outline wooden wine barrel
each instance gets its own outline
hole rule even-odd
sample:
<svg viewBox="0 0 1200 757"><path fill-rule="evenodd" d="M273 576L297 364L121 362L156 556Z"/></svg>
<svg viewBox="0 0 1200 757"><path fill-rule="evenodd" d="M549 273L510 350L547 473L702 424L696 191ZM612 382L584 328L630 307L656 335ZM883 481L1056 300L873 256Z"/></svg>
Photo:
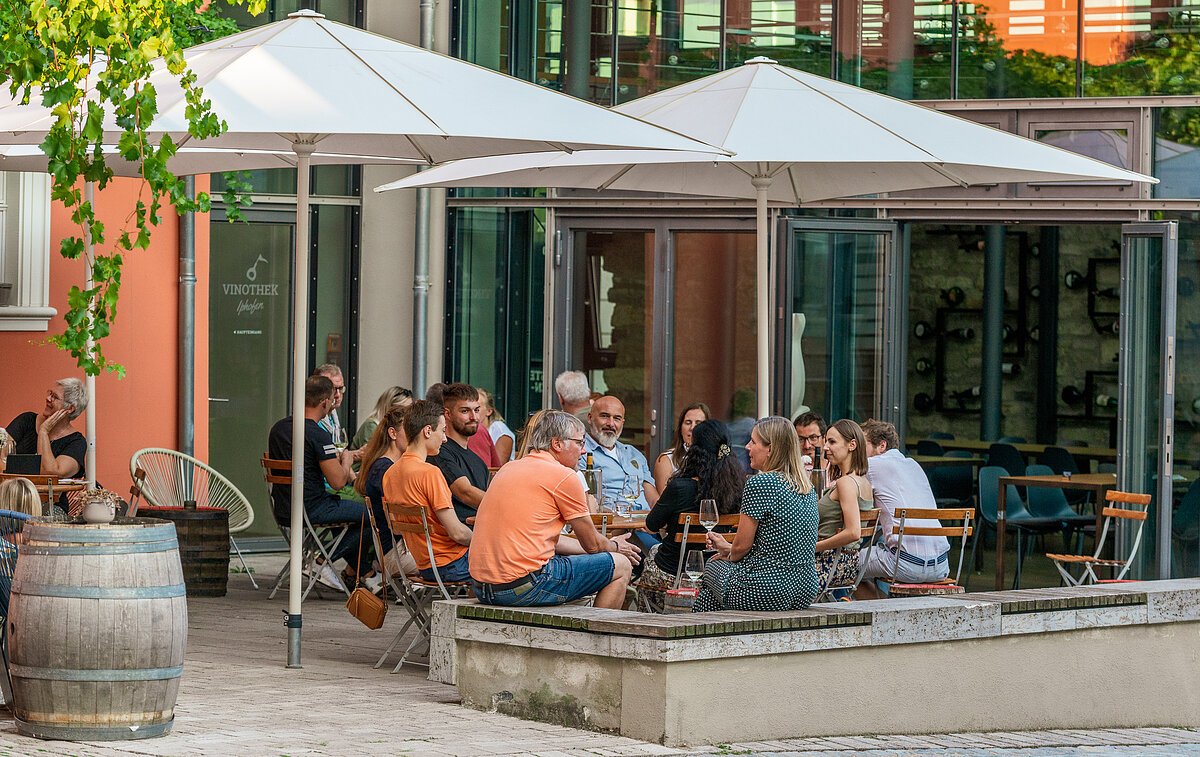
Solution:
<svg viewBox="0 0 1200 757"><path fill-rule="evenodd" d="M138 509L138 515L171 521L175 523L184 578L188 596L205 597L226 596L229 568L229 544L228 511L221 508L205 507L195 508L144 506Z"/></svg>
<svg viewBox="0 0 1200 757"><path fill-rule="evenodd" d="M120 518L109 524L27 523L13 579L9 623L10 667L13 685L12 711L20 734L46 739L80 741L138 739L163 735L170 730L182 670L187 633L187 605L174 524L146 518Z"/></svg>

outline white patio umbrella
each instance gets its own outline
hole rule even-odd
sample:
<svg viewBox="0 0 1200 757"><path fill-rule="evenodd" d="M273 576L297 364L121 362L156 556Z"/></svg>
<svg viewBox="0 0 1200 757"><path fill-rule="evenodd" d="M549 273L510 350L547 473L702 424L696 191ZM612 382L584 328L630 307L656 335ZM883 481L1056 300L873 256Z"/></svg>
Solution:
<svg viewBox="0 0 1200 757"><path fill-rule="evenodd" d="M309 275L309 166L316 151L358 156L356 163L406 159L428 164L470 157L538 151L625 148L724 152L686 136L463 61L328 20L314 11L300 10L283 20L188 49L184 57L216 114L229 125L226 133L203 142L204 146L226 150L293 151L297 169L295 282L306 282ZM175 77L160 64L152 79L160 112L147 131L168 135L180 146L199 145L187 134L186 98ZM293 297L293 371L292 408L294 444L302 444L307 333L307 286L297 285ZM16 105L0 109L0 144L37 144L53 122L48 114ZM292 539L289 602L289 666L300 666L301 539ZM303 466L295 465L292 477L291 524L303 524ZM118 133L111 118L105 128L105 140L115 142ZM213 172L232 168L224 159L214 159Z"/></svg>
<svg viewBox="0 0 1200 757"><path fill-rule="evenodd" d="M561 152L463 160L375 188L379 191L417 187L557 187L645 191L756 199L757 237L757 391L759 416L769 413L768 201L793 205L825 199L930 187L1022 181L1085 180L1157 181L1151 178L911 103L789 68L761 56L744 65L620 105L614 109L688 134L734 153L731 157L675 152Z"/></svg>

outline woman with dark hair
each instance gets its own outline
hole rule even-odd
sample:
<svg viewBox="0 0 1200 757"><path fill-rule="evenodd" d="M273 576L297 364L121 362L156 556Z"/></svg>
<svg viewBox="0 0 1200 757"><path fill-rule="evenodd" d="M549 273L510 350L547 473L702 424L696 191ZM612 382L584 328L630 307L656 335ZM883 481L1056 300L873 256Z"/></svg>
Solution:
<svg viewBox="0 0 1200 757"><path fill-rule="evenodd" d="M686 406L679 415L671 448L664 451L656 458L653 468L655 486L660 494L664 492L670 478L678 471L683 455L692 443L692 434L695 426L711 418L711 413L707 405L700 401Z"/></svg>
<svg viewBox="0 0 1200 757"><path fill-rule="evenodd" d="M824 455L828 465L828 485L818 501L819 524L815 549L815 563L822 589L848 586L854 582L858 568L858 554L861 538L860 511L873 509L873 489L867 477L868 467L865 438L860 425L850 419L842 419L830 426L825 434Z"/></svg>
<svg viewBox="0 0 1200 757"><path fill-rule="evenodd" d="M693 607L694 612L727 610L750 611L786 611L807 608L819 592L814 557L818 521L817 501L811 480L803 465L799 439L790 420L774 415L755 422L747 448L750 465L758 473L749 477L744 487L738 527L731 542L721 534L711 532L706 535L707 546L718 554L707 562L699 595Z"/></svg>
<svg viewBox="0 0 1200 757"><path fill-rule="evenodd" d="M732 452L726 427L718 420L705 420L694 426L690 433L691 442L679 462L680 468L670 479L662 495L648 515L646 523L647 531L663 531L663 542L650 549L643 573L637 583L640 606L647 611L663 612L664 592L673 587L682 544L675 541L675 536L682 530L677 517L682 513L699 513L701 499L714 499L720 514L735 514L739 510L745 475ZM702 545L691 545L689 549L703 549Z"/></svg>

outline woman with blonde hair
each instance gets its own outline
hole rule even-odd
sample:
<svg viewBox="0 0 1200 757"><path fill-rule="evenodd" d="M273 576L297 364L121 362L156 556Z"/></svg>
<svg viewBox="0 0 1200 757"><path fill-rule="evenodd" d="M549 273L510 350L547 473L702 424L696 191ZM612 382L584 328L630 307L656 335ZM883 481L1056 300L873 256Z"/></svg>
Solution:
<svg viewBox="0 0 1200 757"><path fill-rule="evenodd" d="M849 586L857 577L861 529L860 511L873 509L873 489L867 477L868 466L864 434L858 423L848 419L841 419L828 428L825 436L824 457L828 465L828 483L818 502L819 521L815 560L821 588Z"/></svg>
<svg viewBox="0 0 1200 757"><path fill-rule="evenodd" d="M484 389L478 388L481 403L480 416L481 423L487 430L494 444L502 466L507 462L516 458L515 453L516 437L495 405L492 394Z"/></svg>
<svg viewBox="0 0 1200 757"><path fill-rule="evenodd" d="M389 410L396 408L406 408L412 405L413 397L410 390L399 386L391 386L380 395L372 412L359 427L349 445L350 450L355 450L365 447L371 439L377 427Z"/></svg>
<svg viewBox="0 0 1200 757"><path fill-rule="evenodd" d="M0 483L0 509L21 513L32 516L41 515L41 499L34 484L27 478L10 478Z"/></svg>
<svg viewBox="0 0 1200 757"><path fill-rule="evenodd" d="M722 610L757 611L784 611L807 608L820 589L814 562L818 522L817 499L801 458L799 440L790 420L774 416L759 420L753 427L747 449L751 468L758 473L747 479L743 493L738 527L731 543L719 533L707 533L707 546L718 554L707 563L699 595L693 608L695 612Z"/></svg>

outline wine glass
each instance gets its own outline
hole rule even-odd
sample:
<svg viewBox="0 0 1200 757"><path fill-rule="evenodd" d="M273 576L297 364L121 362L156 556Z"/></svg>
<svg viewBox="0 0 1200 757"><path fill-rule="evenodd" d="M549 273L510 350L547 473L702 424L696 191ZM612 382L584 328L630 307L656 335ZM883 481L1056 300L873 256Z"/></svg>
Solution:
<svg viewBox="0 0 1200 757"><path fill-rule="evenodd" d="M695 549L688 552L685 563L685 572L689 580L694 583L700 581L703 576L705 568L705 561L703 551L699 549Z"/></svg>
<svg viewBox="0 0 1200 757"><path fill-rule="evenodd" d="M333 436L333 441L334 445L338 450L340 452L346 449L348 445L348 440L346 428L337 428Z"/></svg>
<svg viewBox="0 0 1200 757"><path fill-rule="evenodd" d="M702 499L700 503L699 518L700 524L710 533L718 523L719 517L715 499Z"/></svg>
<svg viewBox="0 0 1200 757"><path fill-rule="evenodd" d="M640 481L636 477L627 476L623 484L620 498L617 504L617 513L622 517L628 517L631 511L635 509L637 501L640 495L639 488Z"/></svg>

